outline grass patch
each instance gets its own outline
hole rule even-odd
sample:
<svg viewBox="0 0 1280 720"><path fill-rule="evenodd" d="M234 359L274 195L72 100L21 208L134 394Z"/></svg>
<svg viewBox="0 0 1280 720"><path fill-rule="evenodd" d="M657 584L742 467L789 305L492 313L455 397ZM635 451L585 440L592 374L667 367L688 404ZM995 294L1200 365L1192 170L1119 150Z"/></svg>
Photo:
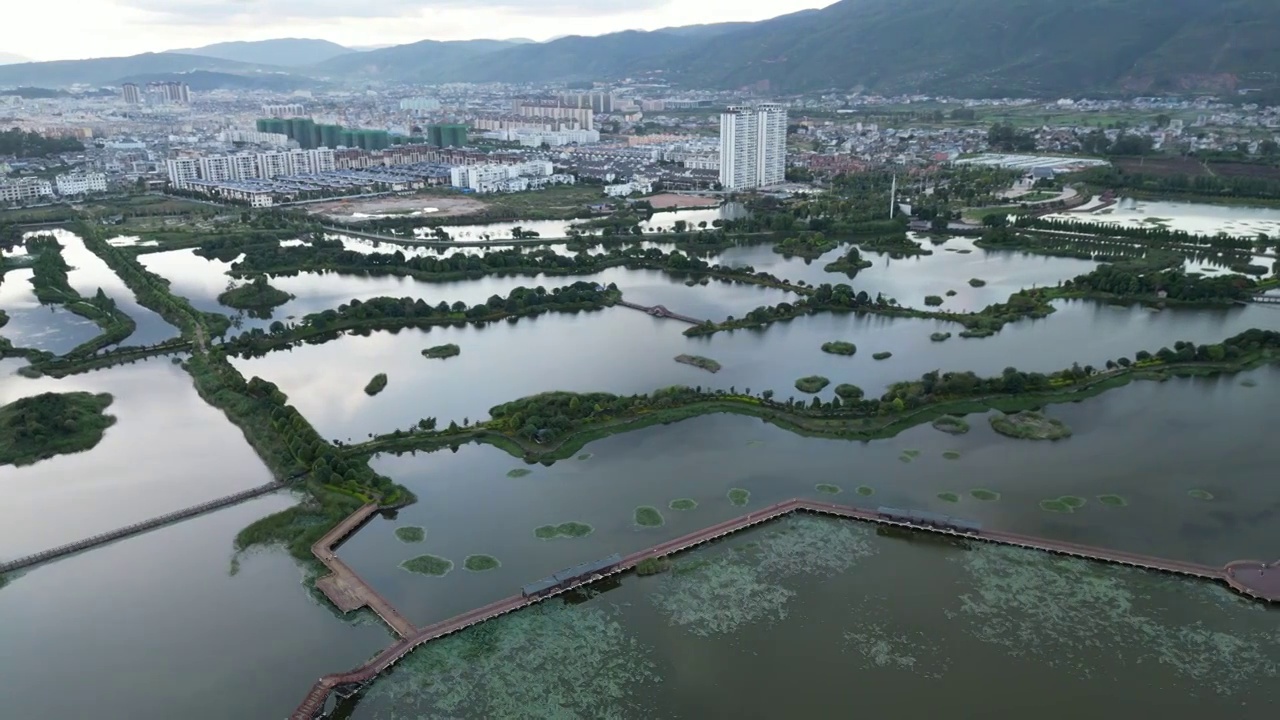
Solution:
<svg viewBox="0 0 1280 720"><path fill-rule="evenodd" d="M640 506L635 509L634 514L634 520L635 524L643 527L655 527L662 526L665 522L663 517L657 509L651 506Z"/></svg>
<svg viewBox="0 0 1280 720"><path fill-rule="evenodd" d="M838 494L842 491L840 487L832 484L818 484L814 487L818 492L831 495Z"/></svg>
<svg viewBox="0 0 1280 720"><path fill-rule="evenodd" d="M936 495L941 500L951 503L959 503L960 497L958 494L951 492L943 492Z"/></svg>
<svg viewBox="0 0 1280 720"><path fill-rule="evenodd" d="M962 417L948 415L944 415L932 421L932 426L936 429L949 434L963 434L969 432L970 428L969 424Z"/></svg>
<svg viewBox="0 0 1280 720"><path fill-rule="evenodd" d="M987 284L983 279L973 278L968 281L969 286L976 288L983 287Z"/></svg>
<svg viewBox="0 0 1280 720"><path fill-rule="evenodd" d="M733 488L728 491L727 496L730 502L736 506L745 506L750 501L750 492L744 489L738 488Z"/></svg>
<svg viewBox="0 0 1280 720"><path fill-rule="evenodd" d="M580 538L591 534L595 530L591 525L573 521L554 525L544 525L535 529L534 534L538 539L547 540L558 538Z"/></svg>
<svg viewBox="0 0 1280 720"><path fill-rule="evenodd" d="M990 424L995 431L1005 436L1020 439L1057 441L1071 436L1071 429L1059 420L1053 419L1034 411L1024 411L1019 413L994 415L990 417Z"/></svg>
<svg viewBox="0 0 1280 720"><path fill-rule="evenodd" d="M698 503L692 499L684 498L672 500L669 504L670 509L680 511L687 511L695 509L697 507Z"/></svg>
<svg viewBox="0 0 1280 720"><path fill-rule="evenodd" d="M722 367L720 363L712 359L701 356L685 354L681 354L673 358L676 362L689 365L714 373L718 372Z"/></svg>
<svg viewBox="0 0 1280 720"><path fill-rule="evenodd" d="M873 359L877 361L887 359L892 357L892 353L887 351L883 351L872 354Z"/></svg>
<svg viewBox="0 0 1280 720"><path fill-rule="evenodd" d="M1208 491L1198 488L1194 488L1188 491L1188 496L1194 499L1205 501L1209 501L1214 500L1215 496Z"/></svg>
<svg viewBox="0 0 1280 720"><path fill-rule="evenodd" d="M999 500L1002 495L998 492L982 488L978 488L970 490L969 495L977 500L987 502Z"/></svg>
<svg viewBox="0 0 1280 720"><path fill-rule="evenodd" d="M431 359L443 359L453 357L460 355L460 347L456 344L445 344L424 349L421 354L425 357Z"/></svg>
<svg viewBox="0 0 1280 720"><path fill-rule="evenodd" d="M507 477L512 478L519 478L527 476L531 474L532 470L525 468L515 468L506 473Z"/></svg>
<svg viewBox="0 0 1280 720"><path fill-rule="evenodd" d="M814 375L801 378L795 381L795 387L802 392L813 394L818 393L831 383L828 378Z"/></svg>
<svg viewBox="0 0 1280 720"><path fill-rule="evenodd" d="M388 379L386 373L377 373L366 386L363 390L370 396L374 396L381 392L387 385Z"/></svg>
<svg viewBox="0 0 1280 720"><path fill-rule="evenodd" d="M843 341L831 341L824 343L821 347L822 351L831 354L850 356L856 354L857 348L854 343Z"/></svg>
<svg viewBox="0 0 1280 720"><path fill-rule="evenodd" d="M961 457L961 453L957 451L943 451L942 455L944 459L953 460L959 459Z"/></svg>
<svg viewBox="0 0 1280 720"><path fill-rule="evenodd" d="M482 572L498 568L501 564L496 558L488 555L479 554L468 556L464 561L464 568L469 571L476 572Z"/></svg>
<svg viewBox="0 0 1280 720"><path fill-rule="evenodd" d="M1097 495L1097 499L1102 505L1113 507L1123 507L1128 505L1127 500L1121 496L1113 494Z"/></svg>
<svg viewBox="0 0 1280 720"><path fill-rule="evenodd" d="M1086 499L1075 496L1062 496L1055 499L1042 500L1039 504L1042 510L1064 514L1071 514L1086 504Z"/></svg>
<svg viewBox="0 0 1280 720"><path fill-rule="evenodd" d="M856 488L856 493L860 496L864 497L868 497L873 495L875 491L872 487L863 485Z"/></svg>
<svg viewBox="0 0 1280 720"><path fill-rule="evenodd" d="M658 557L656 558L647 558L639 562L635 567L636 574L639 576L649 576L659 574L667 571L672 568L672 564L669 558L665 557Z"/></svg>
<svg viewBox="0 0 1280 720"><path fill-rule="evenodd" d="M49 392L20 399L0 408L0 465L28 465L57 455L81 452L91 449L99 443L109 427L115 423L116 417L103 413L114 399L107 393L94 394L86 392L58 393Z"/></svg>
<svg viewBox="0 0 1280 720"><path fill-rule="evenodd" d="M436 577L443 576L452 570L453 564L451 560L432 555L422 555L400 563L400 567L410 572Z"/></svg>
<svg viewBox="0 0 1280 720"><path fill-rule="evenodd" d="M425 537L425 529L417 526L403 526L395 529L395 535L400 542L409 543L418 543L423 541Z"/></svg>

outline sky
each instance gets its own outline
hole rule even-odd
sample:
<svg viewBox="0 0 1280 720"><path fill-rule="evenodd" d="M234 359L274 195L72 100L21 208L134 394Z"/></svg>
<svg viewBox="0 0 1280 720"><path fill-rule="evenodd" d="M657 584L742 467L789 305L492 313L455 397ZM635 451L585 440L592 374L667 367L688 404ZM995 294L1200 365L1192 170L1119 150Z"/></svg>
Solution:
<svg viewBox="0 0 1280 720"><path fill-rule="evenodd" d="M39 0L19 3L6 10L6 27L0 51L36 61L118 56L200 46L217 42L288 37L325 39L349 46L400 44L426 39L445 40L526 38L539 41L565 35L595 35L627 29L653 29L672 26L733 21L755 21L795 11L829 5L835 0L522 0Z"/></svg>

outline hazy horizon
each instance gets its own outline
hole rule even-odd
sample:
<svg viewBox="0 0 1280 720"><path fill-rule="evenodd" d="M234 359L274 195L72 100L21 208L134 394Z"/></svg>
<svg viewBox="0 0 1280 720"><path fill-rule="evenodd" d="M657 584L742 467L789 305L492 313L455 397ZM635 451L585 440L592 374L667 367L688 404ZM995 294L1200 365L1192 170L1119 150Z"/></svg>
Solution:
<svg viewBox="0 0 1280 720"><path fill-rule="evenodd" d="M760 20L832 4L834 0L781 0L768 6L723 0L706 0L693 4L667 0L599 0L591 4L554 0L391 0L366 7L340 0L260 0L253 4L229 4L215 0L49 0L15 9L12 26L23 30L7 39L4 53L24 57L33 62L118 57L231 42L293 38L326 40L345 46L397 45L426 40L452 41L461 40L521 38L542 42L569 35L599 35L628 30L653 30L665 27Z"/></svg>

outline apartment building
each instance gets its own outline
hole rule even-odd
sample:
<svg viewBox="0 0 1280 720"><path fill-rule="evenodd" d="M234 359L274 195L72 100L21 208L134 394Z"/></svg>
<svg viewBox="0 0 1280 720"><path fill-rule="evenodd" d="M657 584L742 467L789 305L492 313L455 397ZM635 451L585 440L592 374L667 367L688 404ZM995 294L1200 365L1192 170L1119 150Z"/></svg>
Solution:
<svg viewBox="0 0 1280 720"><path fill-rule="evenodd" d="M775 104L763 104L756 106L730 106L721 116L720 139L720 183L725 189L734 190L776 185L785 182L787 113L783 106Z"/></svg>

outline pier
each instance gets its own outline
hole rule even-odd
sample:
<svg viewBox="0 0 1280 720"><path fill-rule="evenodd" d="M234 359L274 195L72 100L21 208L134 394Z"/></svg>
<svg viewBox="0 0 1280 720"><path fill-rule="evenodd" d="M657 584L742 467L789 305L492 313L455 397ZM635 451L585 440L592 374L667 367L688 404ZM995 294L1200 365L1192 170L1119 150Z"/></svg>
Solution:
<svg viewBox="0 0 1280 720"><path fill-rule="evenodd" d="M283 489L285 485L279 482L273 482L265 485L240 492L101 534L72 543L13 560L0 563L0 573L21 569L80 552L148 531Z"/></svg>
<svg viewBox="0 0 1280 720"><path fill-rule="evenodd" d="M529 598L517 594L402 635L402 639L353 671L321 677L292 714L289 720L313 720L324 716L331 693L344 697L352 695L418 647L426 643L614 575L631 570L642 561L672 555L799 511L859 520L918 531L947 535L983 542L1024 548L1223 583L1244 596L1265 602L1280 603L1280 561L1269 564L1250 560L1233 562L1222 568L993 530L966 530L913 523L884 517L875 510L804 499L784 501L623 557L622 561L605 572L587 575L548 594ZM369 504L342 522L313 548L313 553L329 538L342 539L366 521L378 508ZM332 557L332 543L325 550Z"/></svg>
<svg viewBox="0 0 1280 720"><path fill-rule="evenodd" d="M316 586L340 610L345 613L367 606L401 638L409 638L417 632L417 628L390 603L367 583L334 553L338 545L366 522L380 509L375 502L363 506L338 524L312 546L312 554L329 569L330 574L316 580Z"/></svg>
<svg viewBox="0 0 1280 720"><path fill-rule="evenodd" d="M1251 302L1267 304L1280 304L1280 294L1274 294L1276 295L1261 293L1254 293L1250 299Z"/></svg>
<svg viewBox="0 0 1280 720"><path fill-rule="evenodd" d="M645 306L623 300L619 300L616 305L643 312L654 317L673 319L693 325L700 325L705 321L688 316L673 312L661 305L649 306Z"/></svg>

